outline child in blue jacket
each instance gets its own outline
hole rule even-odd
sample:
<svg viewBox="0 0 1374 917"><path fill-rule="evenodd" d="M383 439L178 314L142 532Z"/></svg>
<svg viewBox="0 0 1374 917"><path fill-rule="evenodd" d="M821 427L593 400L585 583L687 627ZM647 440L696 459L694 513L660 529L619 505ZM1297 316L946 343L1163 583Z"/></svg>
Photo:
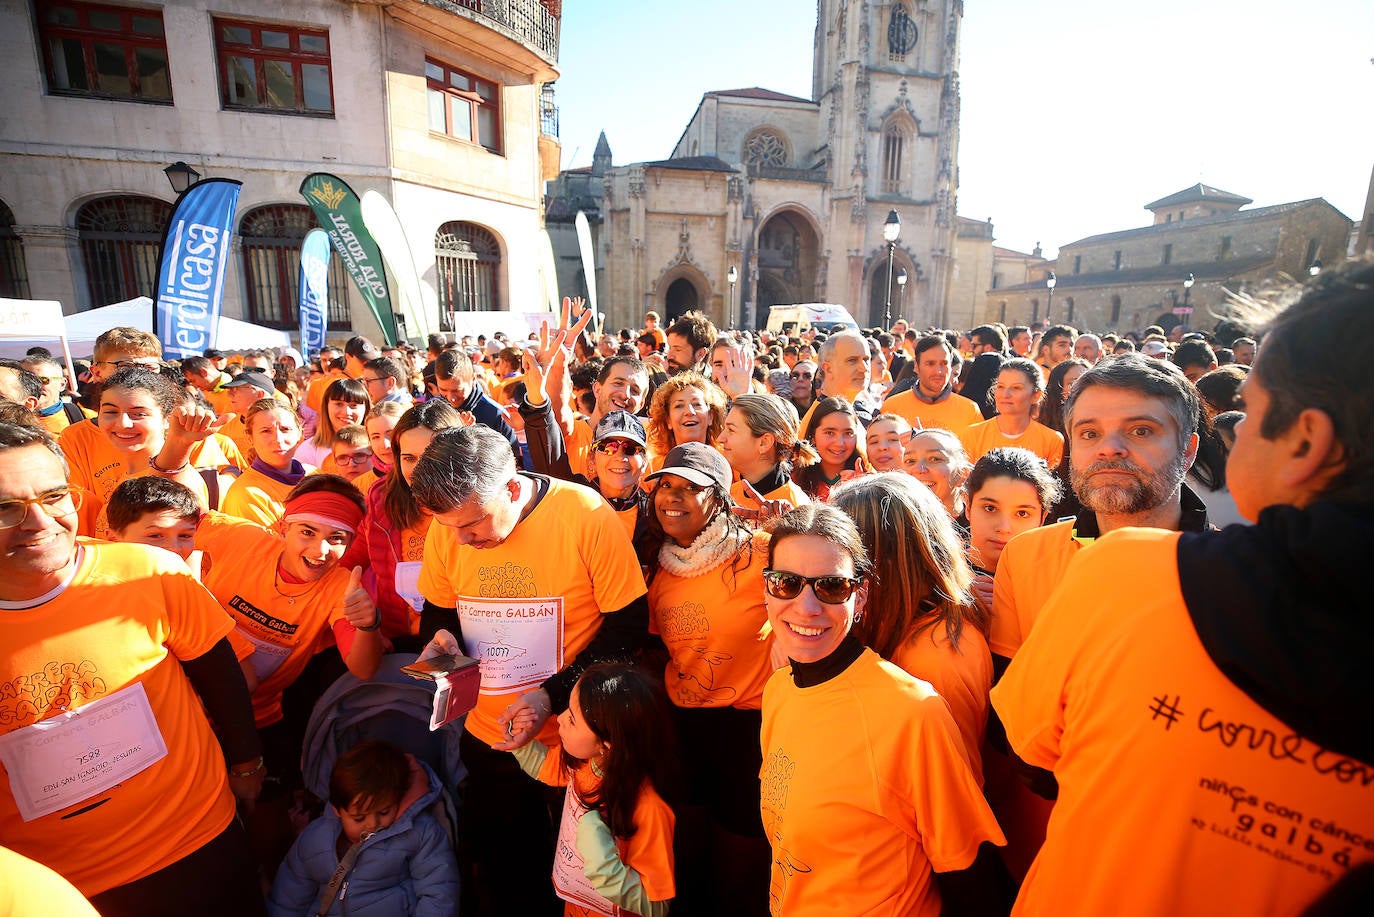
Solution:
<svg viewBox="0 0 1374 917"><path fill-rule="evenodd" d="M441 783L429 767L381 741L363 741L341 755L330 775L330 808L302 832L279 869L268 900L270 917L315 917L327 895L328 914L355 917L453 917L458 903L458 872L448 835L427 809L441 793Z"/></svg>

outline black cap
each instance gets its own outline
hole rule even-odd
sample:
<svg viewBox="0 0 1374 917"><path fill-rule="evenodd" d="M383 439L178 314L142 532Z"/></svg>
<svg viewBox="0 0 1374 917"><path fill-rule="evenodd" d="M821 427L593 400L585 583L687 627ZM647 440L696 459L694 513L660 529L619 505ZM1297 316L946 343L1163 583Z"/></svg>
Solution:
<svg viewBox="0 0 1374 917"><path fill-rule="evenodd" d="M266 392L275 392L275 386L271 378L266 372L255 369L245 369L222 386L227 389L248 385L252 385Z"/></svg>
<svg viewBox="0 0 1374 917"><path fill-rule="evenodd" d="M732 478L731 468L722 454L712 447L703 443L689 442L674 447L668 454L660 470L646 476L644 480L653 480L665 474L675 475L701 487L708 487L714 484L728 492Z"/></svg>

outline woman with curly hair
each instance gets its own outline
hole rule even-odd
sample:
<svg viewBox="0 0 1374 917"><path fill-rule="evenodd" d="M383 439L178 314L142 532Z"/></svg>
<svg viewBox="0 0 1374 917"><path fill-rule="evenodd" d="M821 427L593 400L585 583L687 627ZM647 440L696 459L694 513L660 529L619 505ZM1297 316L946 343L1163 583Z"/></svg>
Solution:
<svg viewBox="0 0 1374 917"><path fill-rule="evenodd" d="M719 387L697 373L689 371L672 376L655 391L649 410L648 439L652 455L651 470L661 468L665 456L676 446L688 442L713 443L723 428L726 415L725 398Z"/></svg>

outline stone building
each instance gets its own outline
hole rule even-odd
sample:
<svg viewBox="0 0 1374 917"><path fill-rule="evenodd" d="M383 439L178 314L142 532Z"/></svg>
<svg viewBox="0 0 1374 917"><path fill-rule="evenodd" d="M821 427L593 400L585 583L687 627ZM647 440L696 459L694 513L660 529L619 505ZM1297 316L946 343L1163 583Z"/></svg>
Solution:
<svg viewBox="0 0 1374 917"><path fill-rule="evenodd" d="M1229 291L1243 291L1283 276L1302 277L1316 260L1332 264L1345 258L1353 222L1321 198L1247 209L1251 199L1199 184L1145 205L1154 215L1150 226L1090 236L1062 246L1055 261L1029 266L1024 282L1000 284L988 290L984 319L1024 325L1043 320L1095 331L1139 330L1152 323L1210 325L1216 321L1208 313L1222 306ZM1050 270L1057 274L1052 299L1045 281Z"/></svg>
<svg viewBox="0 0 1374 917"><path fill-rule="evenodd" d="M846 304L862 326L882 324L890 293L894 320L902 293L889 279L907 271L904 313L919 324L942 323L954 273L959 102L957 69L962 0L820 0L814 48L812 97L807 99L756 88L706 92L667 159L612 168L604 174L604 198L599 209L600 306L611 326L637 326L647 309L672 317L690 308L703 308L717 323L762 326L771 304L823 301ZM897 212L902 227L890 259L882 227L890 212ZM728 280L731 267L738 273L733 290ZM562 189L577 180L565 174Z"/></svg>
<svg viewBox="0 0 1374 917"><path fill-rule="evenodd" d="M60 300L68 313L153 292L160 237L174 198L162 169L182 160L202 175L242 180L233 266L226 281L223 314L277 327L294 328L300 239L316 222L297 189L307 173L332 171L361 194L373 188L390 199L409 237L429 310L508 309L514 303L544 302L541 278L542 183L557 173L559 153L551 84L557 77L560 0L396 0L388 3L304 0L285 5L267 0L164 0L158 5L76 0L29 0L0 4L0 56L10 61L8 89L0 101L0 295ZM336 257L331 276L331 333L380 333Z"/></svg>

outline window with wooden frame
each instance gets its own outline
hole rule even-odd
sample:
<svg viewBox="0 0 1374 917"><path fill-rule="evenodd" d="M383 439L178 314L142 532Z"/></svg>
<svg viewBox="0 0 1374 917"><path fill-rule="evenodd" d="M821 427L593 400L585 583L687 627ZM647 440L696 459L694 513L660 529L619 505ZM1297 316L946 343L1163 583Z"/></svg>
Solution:
<svg viewBox="0 0 1374 917"><path fill-rule="evenodd" d="M244 275L250 321L271 327L295 329L299 323L299 285L301 245L307 233L319 224L310 207L297 204L272 204L251 209L240 219L238 233L243 255ZM331 253L328 275L328 325L331 330L351 329L348 293L349 279L338 250Z"/></svg>
<svg viewBox="0 0 1374 917"><path fill-rule="evenodd" d="M501 153L500 87L496 84L427 57L425 64L427 87L428 123L430 130L479 145L494 153Z"/></svg>
<svg viewBox="0 0 1374 917"><path fill-rule="evenodd" d="M36 1L37 22L49 92L123 100L171 103L172 91L162 13L156 9L108 6L81 2Z"/></svg>
<svg viewBox="0 0 1374 917"><path fill-rule="evenodd" d="M220 76L222 104L228 109L243 109L308 115L329 116L334 112L329 39L327 30L215 18L214 26Z"/></svg>
<svg viewBox="0 0 1374 917"><path fill-rule="evenodd" d="M141 295L155 296L159 260L163 233L173 210L172 205L159 199L132 195L116 195L96 199L84 204L77 212L75 220L88 287L90 308L128 300Z"/></svg>

